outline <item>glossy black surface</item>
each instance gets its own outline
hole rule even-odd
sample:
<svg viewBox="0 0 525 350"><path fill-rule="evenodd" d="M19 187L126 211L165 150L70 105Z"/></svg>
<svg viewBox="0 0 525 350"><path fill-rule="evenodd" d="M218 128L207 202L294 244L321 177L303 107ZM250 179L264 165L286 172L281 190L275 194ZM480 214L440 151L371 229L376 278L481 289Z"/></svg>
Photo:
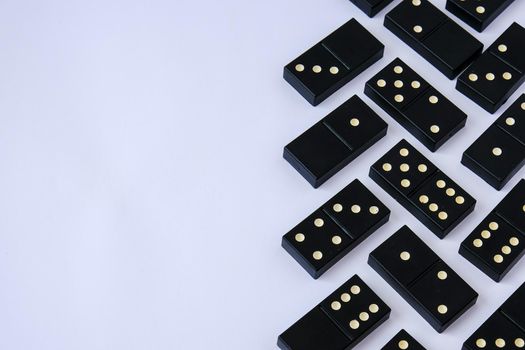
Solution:
<svg viewBox="0 0 525 350"><path fill-rule="evenodd" d="M402 330L392 338L381 350L398 350L402 349L419 350L426 350L422 345L407 332L404 330Z"/></svg>
<svg viewBox="0 0 525 350"><path fill-rule="evenodd" d="M373 17L392 2L394 0L349 0L354 4L366 14L370 17Z"/></svg>
<svg viewBox="0 0 525 350"><path fill-rule="evenodd" d="M317 105L328 97L383 56L384 45L380 42L358 22L352 19L284 67L284 79L290 83L305 99L313 105Z"/></svg>
<svg viewBox="0 0 525 350"><path fill-rule="evenodd" d="M448 10L470 26L479 32L481 32L491 24L508 6L514 2L514 0L447 0L446 7Z"/></svg>
<svg viewBox="0 0 525 350"><path fill-rule="evenodd" d="M312 277L317 278L321 275L360 243L388 221L390 213L389 209L358 180L355 180L290 231L282 237L282 245L294 258Z"/></svg>
<svg viewBox="0 0 525 350"><path fill-rule="evenodd" d="M364 93L385 110L397 121L411 133L431 151L435 151L440 147L464 126L468 116L443 95L431 86L411 68L398 58L397 58L367 82Z"/></svg>
<svg viewBox="0 0 525 350"><path fill-rule="evenodd" d="M473 305L476 301L478 294L431 250L421 239L406 226L404 226L371 253L368 261L370 266L375 270L437 331L441 333Z"/></svg>

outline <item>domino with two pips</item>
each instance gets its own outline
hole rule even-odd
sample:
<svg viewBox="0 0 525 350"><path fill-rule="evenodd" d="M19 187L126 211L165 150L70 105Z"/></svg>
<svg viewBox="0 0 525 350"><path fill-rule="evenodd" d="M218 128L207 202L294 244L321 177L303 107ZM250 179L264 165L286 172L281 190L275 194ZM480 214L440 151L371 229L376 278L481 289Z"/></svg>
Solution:
<svg viewBox="0 0 525 350"><path fill-rule="evenodd" d="M483 48L483 44L427 0L404 0L385 16L384 25L404 42L450 79L453 79L481 54Z"/></svg>
<svg viewBox="0 0 525 350"><path fill-rule="evenodd" d="M525 180L522 179L478 226L462 243L460 247L459 253L495 281L499 282L523 256L525 252Z"/></svg>
<svg viewBox="0 0 525 350"><path fill-rule="evenodd" d="M462 128L466 124L467 115L432 86L400 59L396 58L365 84L365 94L388 113L430 150L434 152Z"/></svg>
<svg viewBox="0 0 525 350"><path fill-rule="evenodd" d="M441 333L471 307L476 302L478 294L459 276L430 248L414 233L405 225L376 249L369 254L368 264L380 275L437 331Z"/></svg>
<svg viewBox="0 0 525 350"><path fill-rule="evenodd" d="M523 94L463 153L461 163L471 170L494 188L498 190L502 189L505 185L522 167L525 163L525 94Z"/></svg>
<svg viewBox="0 0 525 350"><path fill-rule="evenodd" d="M423 346L406 331L403 328L399 333L394 336L381 350L407 350L405 349L414 350L427 350Z"/></svg>
<svg viewBox="0 0 525 350"><path fill-rule="evenodd" d="M403 139L375 163L371 166L369 176L384 190L400 203L438 237L442 239L475 209L476 200L426 158L409 143Z"/></svg>
<svg viewBox="0 0 525 350"><path fill-rule="evenodd" d="M311 104L315 106L322 102L340 88L380 59L383 55L384 45L378 40L355 19L352 19L284 67L284 79L291 85Z"/></svg>
<svg viewBox="0 0 525 350"><path fill-rule="evenodd" d="M282 246L312 277L316 279L389 220L390 210L370 191L358 180L356 179L281 238Z"/></svg>
<svg viewBox="0 0 525 350"><path fill-rule="evenodd" d="M525 284L523 284L482 324L467 340L463 345L462 350L478 350L483 349L488 350L509 349L515 349L517 350L525 348Z"/></svg>
<svg viewBox="0 0 525 350"><path fill-rule="evenodd" d="M479 32L481 32L485 29L509 6L515 1L513 0L447 0L446 9L448 10L470 26Z"/></svg>
<svg viewBox="0 0 525 350"><path fill-rule="evenodd" d="M355 275L285 331L278 338L278 345L281 350L347 350L353 348L389 318L391 310L359 276Z"/></svg>

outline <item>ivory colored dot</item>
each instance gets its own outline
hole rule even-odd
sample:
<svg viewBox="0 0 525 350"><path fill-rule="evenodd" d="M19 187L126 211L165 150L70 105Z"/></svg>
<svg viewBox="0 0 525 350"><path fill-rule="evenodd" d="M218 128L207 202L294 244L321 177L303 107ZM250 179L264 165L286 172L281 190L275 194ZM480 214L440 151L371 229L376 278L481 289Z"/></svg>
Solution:
<svg viewBox="0 0 525 350"><path fill-rule="evenodd" d="M337 236L333 236L332 238L332 242L334 245L338 245L341 244L342 240L341 237L336 235Z"/></svg>
<svg viewBox="0 0 525 350"><path fill-rule="evenodd" d="M445 305L439 305L437 309L440 314L446 314L448 311L448 307Z"/></svg>
<svg viewBox="0 0 525 350"><path fill-rule="evenodd" d="M464 197L460 196L457 196L455 200L457 204L464 204L465 200L464 201Z"/></svg>
<svg viewBox="0 0 525 350"><path fill-rule="evenodd" d="M329 71L330 71L331 74L335 74L334 75L339 73L339 68L334 66L332 67L331 67Z"/></svg>
<svg viewBox="0 0 525 350"><path fill-rule="evenodd" d="M517 338L514 342L516 347L521 348L525 347L525 340L521 338Z"/></svg>
<svg viewBox="0 0 525 350"><path fill-rule="evenodd" d="M401 182L401 186L405 188L408 188L410 185L410 181L407 179L403 179Z"/></svg>
<svg viewBox="0 0 525 350"><path fill-rule="evenodd" d="M430 128L430 130L431 132L437 134L435 133L439 133L440 129L439 126L435 125L432 125Z"/></svg>
<svg viewBox="0 0 525 350"><path fill-rule="evenodd" d="M521 109L524 110L525 110L525 102L521 104Z"/></svg>
<svg viewBox="0 0 525 350"><path fill-rule="evenodd" d="M349 323L350 327L350 328L354 329L354 330L359 328L359 322L357 320L353 320Z"/></svg>
<svg viewBox="0 0 525 350"><path fill-rule="evenodd" d="M483 242L479 239L476 239L473 241L473 245L478 248L479 248L483 246Z"/></svg>
<svg viewBox="0 0 525 350"><path fill-rule="evenodd" d="M515 237L511 237L513 238L510 238L509 242L512 246L516 246L519 245L519 239Z"/></svg>
<svg viewBox="0 0 525 350"><path fill-rule="evenodd" d="M400 341L399 341L398 345L399 349L404 350L408 349L409 345L407 341L406 340L402 340Z"/></svg>
<svg viewBox="0 0 525 350"><path fill-rule="evenodd" d="M361 312L359 315L359 319L362 321L368 321L369 319L369 314L366 312Z"/></svg>
<svg viewBox="0 0 525 350"><path fill-rule="evenodd" d="M426 165L424 164L419 164L418 167L418 171L422 172L420 173L425 173L427 170L428 169Z"/></svg>
<svg viewBox="0 0 525 350"><path fill-rule="evenodd" d="M403 72L403 68L400 66L395 66L394 68L394 72L398 74L401 74Z"/></svg>
<svg viewBox="0 0 525 350"><path fill-rule="evenodd" d="M300 64L297 64L295 67L296 71L301 72L303 72L305 68L304 65Z"/></svg>
<svg viewBox="0 0 525 350"><path fill-rule="evenodd" d="M452 188L449 188L446 190L446 194L451 197L455 195L456 191Z"/></svg>
<svg viewBox="0 0 525 350"><path fill-rule="evenodd" d="M358 205L352 205L351 210L352 212L356 214L360 212L361 211L361 207Z"/></svg>
<svg viewBox="0 0 525 350"><path fill-rule="evenodd" d="M470 74L469 75L469 80L474 82L478 80L478 76L476 74L472 73Z"/></svg>
<svg viewBox="0 0 525 350"><path fill-rule="evenodd" d="M429 206L430 211L435 212L438 210L438 205L435 203L431 203Z"/></svg>
<svg viewBox="0 0 525 350"><path fill-rule="evenodd" d="M415 6L420 6L421 4L421 0L412 0L412 4Z"/></svg>
<svg viewBox="0 0 525 350"><path fill-rule="evenodd" d="M404 101L404 97L402 95L398 94L399 95L395 95L394 100L399 103L403 102Z"/></svg>
<svg viewBox="0 0 525 350"><path fill-rule="evenodd" d="M443 271L439 271L437 275L440 280L446 280L448 276L447 272Z"/></svg>
<svg viewBox="0 0 525 350"><path fill-rule="evenodd" d="M319 218L318 218L314 220L314 225L317 227L322 227L324 224L324 220Z"/></svg>
<svg viewBox="0 0 525 350"><path fill-rule="evenodd" d="M320 73L322 70L321 66L317 65L314 65L312 69L314 73Z"/></svg>
<svg viewBox="0 0 525 350"><path fill-rule="evenodd" d="M507 72L503 73L503 78L506 80L511 80L512 78L512 74L510 72Z"/></svg>
<svg viewBox="0 0 525 350"><path fill-rule="evenodd" d="M333 210L336 212L341 212L343 210L343 206L341 204L337 203L333 205Z"/></svg>
<svg viewBox="0 0 525 350"><path fill-rule="evenodd" d="M295 240L298 242L303 242L305 239L305 235L301 233L299 233L295 235Z"/></svg>
<svg viewBox="0 0 525 350"><path fill-rule="evenodd" d="M504 339L500 338L498 338L497 340L496 338L495 344L498 348L502 348L505 347L506 343Z"/></svg>
<svg viewBox="0 0 525 350"><path fill-rule="evenodd" d="M379 308L377 304L371 304L369 307L369 311L372 313L377 313L379 310Z"/></svg>
<svg viewBox="0 0 525 350"><path fill-rule="evenodd" d="M439 103L438 102L439 100L437 96L430 96L429 98L429 102L433 104Z"/></svg>
<svg viewBox="0 0 525 350"><path fill-rule="evenodd" d="M523 211L525 212L525 205L523 205L522 210Z"/></svg>
<svg viewBox="0 0 525 350"><path fill-rule="evenodd" d="M494 231L497 230L498 230L499 226L500 225L496 222L490 222L489 224L489 228Z"/></svg>
<svg viewBox="0 0 525 350"><path fill-rule="evenodd" d="M359 119L355 118L352 118L350 122L350 125L354 127L357 127L360 123Z"/></svg>
<svg viewBox="0 0 525 350"><path fill-rule="evenodd" d="M477 339L476 344L477 347L480 348L485 348L486 346L486 341L484 339L480 338L481 339Z"/></svg>
<svg viewBox="0 0 525 350"><path fill-rule="evenodd" d="M419 89L421 85L419 81L412 81L411 86L413 87L411 88L418 89Z"/></svg>
<svg viewBox="0 0 525 350"><path fill-rule="evenodd" d="M323 256L322 252L318 251L315 251L313 254L313 258L316 260L321 260Z"/></svg>
<svg viewBox="0 0 525 350"><path fill-rule="evenodd" d="M402 88L404 84L403 83L401 80L397 80L394 82L394 86L397 88Z"/></svg>
<svg viewBox="0 0 525 350"><path fill-rule="evenodd" d="M343 293L341 296L341 300L346 303L348 303L351 299L351 298L350 294L346 293Z"/></svg>
<svg viewBox="0 0 525 350"><path fill-rule="evenodd" d="M493 257L495 258L493 258L496 263L502 263L504 259L502 258L504 257L498 254Z"/></svg>
<svg viewBox="0 0 525 350"><path fill-rule="evenodd" d="M491 235L490 231L486 230L483 230L481 233L481 237L485 239L489 239L491 236Z"/></svg>
<svg viewBox="0 0 525 350"><path fill-rule="evenodd" d="M448 218L448 214L445 212L443 211L438 214L439 219L444 220L446 220Z"/></svg>
<svg viewBox="0 0 525 350"><path fill-rule="evenodd" d="M356 285L353 285L350 290L351 293L355 295L358 295L361 291L360 287Z"/></svg>
<svg viewBox="0 0 525 350"><path fill-rule="evenodd" d="M372 206L369 208L369 212L374 215L378 214L379 212L379 208L376 206Z"/></svg>
<svg viewBox="0 0 525 350"><path fill-rule="evenodd" d="M443 180L439 180L436 182L436 186L439 188L444 188L446 186L446 182Z"/></svg>
<svg viewBox="0 0 525 350"><path fill-rule="evenodd" d="M377 81L377 85L380 87L385 87L386 85L386 81L382 79L381 79Z"/></svg>
<svg viewBox="0 0 525 350"><path fill-rule="evenodd" d="M515 125L515 119L511 117L506 118L506 121L505 121L507 125L511 126Z"/></svg>
<svg viewBox="0 0 525 350"><path fill-rule="evenodd" d="M425 195L421 195L419 198L420 203L424 204L428 203L429 199L429 197Z"/></svg>
<svg viewBox="0 0 525 350"><path fill-rule="evenodd" d="M502 149L498 147L496 147L492 149L492 151L493 155L497 156L501 156L502 152Z"/></svg>
<svg viewBox="0 0 525 350"><path fill-rule="evenodd" d="M508 49L506 45L502 44L501 43L498 47L498 50L503 53L507 51L507 49Z"/></svg>
<svg viewBox="0 0 525 350"><path fill-rule="evenodd" d="M390 163L384 163L382 167L383 170L388 172L392 170L392 167Z"/></svg>
<svg viewBox="0 0 525 350"><path fill-rule="evenodd" d="M507 255L511 254L512 250L509 246L503 246L502 249L501 248L503 254Z"/></svg>
<svg viewBox="0 0 525 350"><path fill-rule="evenodd" d="M424 30L423 29L420 25L417 25L413 27L414 32L419 33L420 33Z"/></svg>
<svg viewBox="0 0 525 350"><path fill-rule="evenodd" d="M400 151L400 155L404 157L408 156L409 152L408 149L404 148L403 147Z"/></svg>
<svg viewBox="0 0 525 350"><path fill-rule="evenodd" d="M479 14L484 14L485 12L485 8L483 6L480 6L476 7L476 12Z"/></svg>
<svg viewBox="0 0 525 350"><path fill-rule="evenodd" d="M487 73L486 75L486 79L490 81L493 81L495 79L495 75L492 73Z"/></svg>
<svg viewBox="0 0 525 350"><path fill-rule="evenodd" d="M404 251L400 254L400 258L404 261L408 261L410 258L411 257L409 252Z"/></svg>
<svg viewBox="0 0 525 350"><path fill-rule="evenodd" d="M410 168L408 164L404 163L400 165L400 170L403 172L408 172Z"/></svg>
<svg viewBox="0 0 525 350"><path fill-rule="evenodd" d="M341 305L340 302L336 301L335 301L331 303L331 308L336 311L340 310L341 309Z"/></svg>

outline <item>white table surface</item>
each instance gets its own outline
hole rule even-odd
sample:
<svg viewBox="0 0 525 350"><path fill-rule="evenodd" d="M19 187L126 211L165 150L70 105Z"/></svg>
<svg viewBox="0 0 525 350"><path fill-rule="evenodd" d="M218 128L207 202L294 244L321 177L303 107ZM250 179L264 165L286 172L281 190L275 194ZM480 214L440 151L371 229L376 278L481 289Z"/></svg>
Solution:
<svg viewBox="0 0 525 350"><path fill-rule="evenodd" d="M190 0L91 0L5 0L0 3L0 227L0 350L188 349L275 349L278 335L352 275L357 273L393 308L391 319L355 349L378 349L403 326L430 350L459 349L465 339L525 280L524 260L498 285L457 254L459 244L524 174L523 170L499 193L459 163L462 152L524 90L523 86L494 117L454 90L455 85L382 26L385 10L371 20L347 0L194 1ZM365 262L370 251L406 223L480 293L478 304L440 336ZM390 221L318 280L312 280L280 246L281 236L357 176L393 210ZM406 138L479 200L475 211L442 242L366 176L370 165L401 138ZM389 123L389 135L318 189L314 191L282 157L283 146L356 92ZM365 82L397 55L470 115L466 127L433 155L362 93ZM283 66L353 16L386 44L385 57L319 106L313 109L282 78ZM488 45L515 20L525 26L525 1L517 1L481 35L462 25ZM445 0L433 2L444 10Z"/></svg>

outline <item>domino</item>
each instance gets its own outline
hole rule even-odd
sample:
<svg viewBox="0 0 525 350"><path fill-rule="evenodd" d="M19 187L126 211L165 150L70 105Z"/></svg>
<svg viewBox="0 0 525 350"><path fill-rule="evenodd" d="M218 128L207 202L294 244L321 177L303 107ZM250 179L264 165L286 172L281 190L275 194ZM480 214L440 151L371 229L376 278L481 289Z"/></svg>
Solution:
<svg viewBox="0 0 525 350"><path fill-rule="evenodd" d="M278 337L278 347L283 350L344 350L351 349L365 338L390 317L391 309L355 274L338 289L310 311Z"/></svg>
<svg viewBox="0 0 525 350"><path fill-rule="evenodd" d="M284 67L284 79L293 87L311 104L315 106L322 102L336 91L380 59L383 55L384 45L369 32L355 19L352 19Z"/></svg>
<svg viewBox="0 0 525 350"><path fill-rule="evenodd" d="M404 226L372 252L369 256L368 264L380 275L437 331L441 333L471 307L476 302L478 294L425 244L421 239L406 226Z"/></svg>
<svg viewBox="0 0 525 350"><path fill-rule="evenodd" d="M497 190L502 189L505 185L522 167L525 163L525 94L523 94L494 123L464 152L461 162L468 168Z"/></svg>
<svg viewBox="0 0 525 350"><path fill-rule="evenodd" d="M315 189L386 135L388 125L369 107L359 98L359 97L355 95L346 102L291 142L284 149L283 156Z"/></svg>
<svg viewBox="0 0 525 350"><path fill-rule="evenodd" d="M523 256L525 252L525 180L522 179L483 221L478 226L461 244L459 253L483 272L495 281L499 282Z"/></svg>
<svg viewBox="0 0 525 350"><path fill-rule="evenodd" d="M468 97L490 113L495 113L521 85L525 80L525 52L522 47L525 40L525 29L516 23L513 23L481 56L458 77L456 89Z"/></svg>
<svg viewBox="0 0 525 350"><path fill-rule="evenodd" d="M390 210L371 192L358 180L356 179L290 231L282 237L282 247L315 279L319 277L338 261L389 220Z"/></svg>
<svg viewBox="0 0 525 350"><path fill-rule="evenodd" d="M475 209L476 200L426 158L411 145L403 139L374 164L371 166L369 176L381 187L409 211L438 237L442 239Z"/></svg>
<svg viewBox="0 0 525 350"><path fill-rule="evenodd" d="M427 350L405 330L401 330L398 334L393 337L381 350L404 350L408 349L413 350Z"/></svg>
<svg viewBox="0 0 525 350"><path fill-rule="evenodd" d="M394 0L349 0L354 4L366 14L370 17L373 17L391 3Z"/></svg>
<svg viewBox="0 0 525 350"><path fill-rule="evenodd" d="M522 284L502 306L493 313L489 319L485 322L467 339L463 345L462 350L497 349L520 349L525 348L525 284Z"/></svg>
<svg viewBox="0 0 525 350"><path fill-rule="evenodd" d="M459 18L464 22L479 32L483 32L504 10L514 2L514 0L447 0L446 7L448 10Z"/></svg>
<svg viewBox="0 0 525 350"><path fill-rule="evenodd" d="M484 45L427 0L404 0L386 15L384 25L404 42L450 79L453 79L477 57L481 54Z"/></svg>
<svg viewBox="0 0 525 350"><path fill-rule="evenodd" d="M439 92L400 59L398 57L365 84L365 94L388 113L430 150L434 152L462 128L466 124L467 115Z"/></svg>

